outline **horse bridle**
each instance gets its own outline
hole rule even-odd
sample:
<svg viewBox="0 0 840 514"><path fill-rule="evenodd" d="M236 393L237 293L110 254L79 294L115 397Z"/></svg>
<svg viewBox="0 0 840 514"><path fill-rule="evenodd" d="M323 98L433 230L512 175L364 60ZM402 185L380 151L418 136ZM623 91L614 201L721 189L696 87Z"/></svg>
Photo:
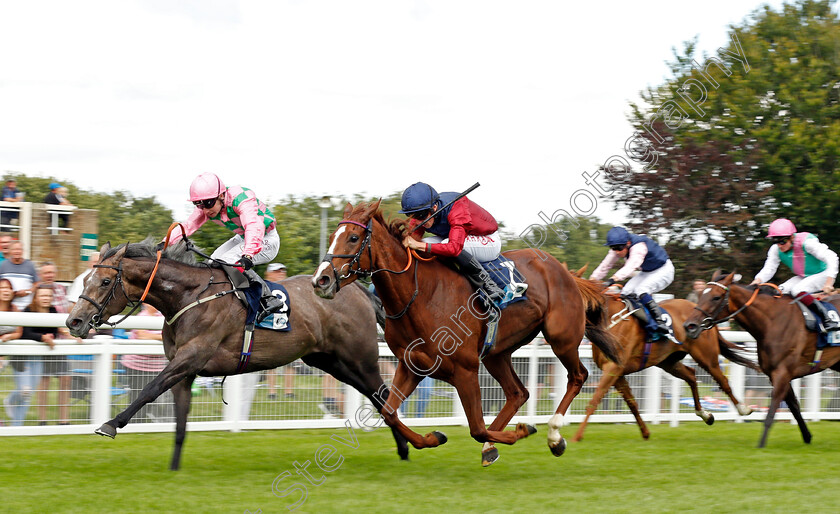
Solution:
<svg viewBox="0 0 840 514"><path fill-rule="evenodd" d="M375 273L384 272L395 274L401 274L407 271L408 267L401 271L392 270L383 268L379 269L362 269L360 260L363 253L367 248L370 266L373 264L371 245L372 231L370 219L366 225L353 220L342 220L337 225L350 224L362 227L365 231L365 235L359 248L355 254L334 254L326 253L321 263L328 263L334 275L336 286L336 293L341 289L341 281L348 278L353 275L365 278L372 277ZM412 297L403 309L396 315L386 315L386 319L397 319L403 316L419 294L417 274L417 266L415 265L414 277L415 281L415 291ZM341 266L342 270L347 266L347 274L339 275L338 271L331 261L335 258L350 258L350 261ZM354 269L354 265L358 266Z"/></svg>
<svg viewBox="0 0 840 514"><path fill-rule="evenodd" d="M761 285L757 286L750 299L734 312L720 319L714 319L723 309L725 304L728 308L730 296L730 287L714 281L709 281L706 286L717 286L725 290L725 292L715 310L710 314L696 305L694 308L699 311L705 316L699 325L702 330L707 330L717 325L730 320L739 314L752 304L758 293Z"/></svg>
<svg viewBox="0 0 840 514"><path fill-rule="evenodd" d="M80 295L79 298L90 302L98 311L90 320L89 325L93 328L97 328L103 325L107 325L113 327L120 323L133 314L142 306L142 301L133 300L127 295L122 278L122 261L121 259L118 266L99 264L92 266L95 268L102 268L113 269L117 271L113 284L102 304L99 303L87 295ZM116 322L103 321L102 318L108 305L115 297L118 284L128 303L132 308L129 312Z"/></svg>

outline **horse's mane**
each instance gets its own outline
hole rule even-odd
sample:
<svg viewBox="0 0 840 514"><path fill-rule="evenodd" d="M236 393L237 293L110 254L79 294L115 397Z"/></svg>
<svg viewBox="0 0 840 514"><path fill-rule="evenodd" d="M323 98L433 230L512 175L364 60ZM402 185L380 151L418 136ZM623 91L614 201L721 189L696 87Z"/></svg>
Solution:
<svg viewBox="0 0 840 514"><path fill-rule="evenodd" d="M99 259L104 260L114 255L124 247L126 247L126 251L125 256L131 258L156 258L157 253L156 246L160 240L150 236L141 242L135 243L126 243L110 249ZM184 243L179 241L176 245L170 246L163 252L162 257L167 258L185 264L193 266L197 265L195 254L189 251Z"/></svg>
<svg viewBox="0 0 840 514"><path fill-rule="evenodd" d="M371 218L376 220L386 227L391 235L400 241L404 239L408 229L407 224L407 220L401 218L385 220L381 209L377 209L373 214ZM353 210L348 218L361 213L369 209L372 203L361 202L353 208Z"/></svg>

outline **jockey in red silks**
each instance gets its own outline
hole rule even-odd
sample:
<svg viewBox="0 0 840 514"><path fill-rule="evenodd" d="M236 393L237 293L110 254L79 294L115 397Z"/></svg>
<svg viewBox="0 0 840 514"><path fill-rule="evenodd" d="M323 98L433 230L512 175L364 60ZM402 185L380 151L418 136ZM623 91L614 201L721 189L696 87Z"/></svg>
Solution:
<svg viewBox="0 0 840 514"><path fill-rule="evenodd" d="M840 330L840 323L830 318L824 306L809 294L820 291L832 293L835 279L838 273L838 255L824 244L820 242L816 235L806 232L797 232L793 223L789 219L779 218L771 223L766 238L773 240L764 265L750 285L767 282L774 276L781 261L791 268L796 276L781 284L780 290L795 297L822 318L826 331Z"/></svg>
<svg viewBox="0 0 840 514"><path fill-rule="evenodd" d="M475 287L483 289L490 299L495 302L502 299L504 293L479 263L495 260L501 253L501 240L498 233L498 225L493 216L480 206L464 197L449 205L459 194L455 192L444 192L439 194L428 184L419 182L407 187L402 196L400 213L409 215L409 228L411 233L417 233L421 238L426 231L434 234L419 242L410 235L405 238L404 245L409 248L430 253L437 256L453 258L459 269ZM418 224L434 213L439 213L420 228Z"/></svg>
<svg viewBox="0 0 840 514"><path fill-rule="evenodd" d="M263 310L259 317L260 319L284 306L284 301L272 295L268 287L259 275L252 269L254 265L268 263L276 257L279 249L279 237L276 230L276 220L268 207L261 202L250 189L238 186L226 187L219 177L212 173L203 173L194 179L190 187L190 201L195 205L195 209L188 219L182 223L186 236L191 235L207 221L211 221L231 230L236 234L212 253L212 258L243 268L244 274L252 284L262 285L263 295L260 302ZM173 231L169 244L174 244L182 238L181 231Z"/></svg>

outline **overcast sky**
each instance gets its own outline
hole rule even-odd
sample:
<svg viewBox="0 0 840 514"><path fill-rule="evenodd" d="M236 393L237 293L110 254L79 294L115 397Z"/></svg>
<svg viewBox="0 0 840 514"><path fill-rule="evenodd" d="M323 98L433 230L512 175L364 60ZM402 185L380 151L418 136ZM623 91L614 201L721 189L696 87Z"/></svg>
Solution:
<svg viewBox="0 0 840 514"><path fill-rule="evenodd" d="M126 190L136 196L155 196L181 218L189 215L188 185L202 171L215 171L228 183L252 188L269 203L293 195L388 195L422 179L441 191L462 190L478 181L483 185L470 195L516 232L541 221L537 213L569 208L570 194L586 185L580 173L594 170L608 157L621 151L632 130L626 119L629 101L638 99L640 89L662 82L673 48L698 35L700 48L711 54L727 42L727 25L740 22L764 2L745 0L597 2L533 1L384 0L376 1L81 0L1 2L0 10L0 170L55 177L95 191ZM602 202L594 213L609 223L620 223L623 217Z"/></svg>

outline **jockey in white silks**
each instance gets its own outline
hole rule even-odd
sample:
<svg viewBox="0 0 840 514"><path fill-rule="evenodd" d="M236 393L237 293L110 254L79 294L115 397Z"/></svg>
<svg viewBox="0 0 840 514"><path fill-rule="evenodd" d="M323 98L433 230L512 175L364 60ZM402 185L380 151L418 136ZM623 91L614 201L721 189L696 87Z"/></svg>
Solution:
<svg viewBox="0 0 840 514"><path fill-rule="evenodd" d="M827 331L840 330L840 323L830 318L824 306L813 298L810 293L822 292L831 293L838 270L838 255L825 244L820 242L816 235L806 232L797 232L793 223L787 219L781 218L773 221L770 225L767 237L774 242L768 252L764 266L755 277L751 285L767 282L775 275L780 263L784 263L797 275L780 285L780 290L795 297L821 318Z"/></svg>
<svg viewBox="0 0 840 514"><path fill-rule="evenodd" d="M622 289L623 295L632 299L635 295L642 302L651 314L656 324L657 331L667 334L669 329L663 312L651 295L662 290L673 282L675 269L666 251L649 237L631 234L623 227L613 227L608 231L606 245L611 249L589 278L592 280L602 280L621 258L627 259L625 265L613 274L607 282L608 286L631 276L638 269L642 270L630 279Z"/></svg>

